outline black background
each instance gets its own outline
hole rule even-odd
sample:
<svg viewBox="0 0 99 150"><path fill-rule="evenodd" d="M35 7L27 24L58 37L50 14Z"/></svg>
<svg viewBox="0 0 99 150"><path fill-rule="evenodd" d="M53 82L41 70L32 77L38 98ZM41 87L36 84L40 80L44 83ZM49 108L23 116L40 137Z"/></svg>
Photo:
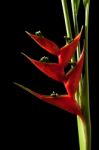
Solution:
<svg viewBox="0 0 99 150"><path fill-rule="evenodd" d="M7 44L6 55L8 59L6 67L6 78L8 78L9 83L6 90L8 94L7 95L7 110L5 107L6 116L5 131L4 138L6 138L5 147L6 145L13 149L18 148L25 149L23 148L36 150L40 148L41 149L46 149L77 150L79 149L78 144L78 139L76 121L76 117L69 113L63 111L57 108L44 103L25 92L14 85L13 86L13 81L23 84L36 91L46 94L50 94L54 90L61 94L65 92L63 85L52 80L48 78L43 74L39 71L20 54L20 52L24 52L30 56L38 60L45 55L50 57L52 61L58 61L54 57L50 55L39 47L39 46L26 35L25 30L29 31L34 33L36 31L41 30L44 35L50 39L56 42L60 47L65 44L63 36L65 35L65 30L64 21L61 4L60 0L53 0L47 1L41 0L43 1L26 1L22 3L18 1L9 3L6 12L5 27L6 25L5 31L7 31L5 38L5 41L7 38ZM90 92L90 103L92 126L92 149L95 150L98 145L97 138L97 121L98 116L97 109L98 104L97 83L97 74L98 62L96 58L98 49L98 41L97 8L96 10L97 5L96 2L91 2L90 12L89 33L89 70ZM81 6L79 19L81 25L83 21L83 9Z"/></svg>

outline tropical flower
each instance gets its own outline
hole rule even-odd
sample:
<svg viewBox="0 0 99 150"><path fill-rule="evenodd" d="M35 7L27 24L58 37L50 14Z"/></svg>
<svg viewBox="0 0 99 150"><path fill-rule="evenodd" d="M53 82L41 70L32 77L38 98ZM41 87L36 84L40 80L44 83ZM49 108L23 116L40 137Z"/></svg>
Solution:
<svg viewBox="0 0 99 150"><path fill-rule="evenodd" d="M69 95L60 95L53 93L52 95L48 96L41 94L35 92L24 86L17 83L14 83L18 86L22 88L43 101L58 107L73 114L78 115L82 118L84 118L83 117L80 106L79 105L75 99L74 97L75 93L77 90L81 75L83 66L84 58L84 49L83 49L79 59L76 64L71 70L66 73L65 72L64 70L67 65L72 57L76 49L81 37L82 29L81 31L75 38L72 42L67 44L61 48L59 50L59 47L53 42L43 37L28 33L29 32L25 32L29 35L43 48L50 53L58 57L58 63L53 63L38 61L33 59L26 55L27 54L22 53L27 59L41 71L49 77L55 80L63 83L68 94Z"/></svg>

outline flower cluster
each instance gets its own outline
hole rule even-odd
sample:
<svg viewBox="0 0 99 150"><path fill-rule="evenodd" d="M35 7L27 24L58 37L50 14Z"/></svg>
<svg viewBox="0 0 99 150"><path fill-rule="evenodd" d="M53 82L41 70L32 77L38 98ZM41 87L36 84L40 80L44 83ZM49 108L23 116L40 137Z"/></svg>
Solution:
<svg viewBox="0 0 99 150"><path fill-rule="evenodd" d="M66 73L65 73L64 69L68 64L73 56L75 52L81 37L82 31L81 29L81 31L72 41L61 48L58 47L55 43L40 35L35 35L28 32L26 32L37 44L45 50L54 55L58 57L58 63L50 63L46 57L44 57L39 61L36 60L31 58L25 54L23 52L22 54L34 65L41 71L49 77L59 82L63 83L65 88L67 92L67 94L63 95L58 95L58 94L54 92L49 96L37 93L17 83L14 84L16 84L22 88L30 93L43 101L53 105L76 115L79 115L82 119L83 117L82 112L80 107L78 103L75 99L74 95L77 90L79 83L82 71L84 59L84 48L82 51L80 55L79 59L71 69Z"/></svg>

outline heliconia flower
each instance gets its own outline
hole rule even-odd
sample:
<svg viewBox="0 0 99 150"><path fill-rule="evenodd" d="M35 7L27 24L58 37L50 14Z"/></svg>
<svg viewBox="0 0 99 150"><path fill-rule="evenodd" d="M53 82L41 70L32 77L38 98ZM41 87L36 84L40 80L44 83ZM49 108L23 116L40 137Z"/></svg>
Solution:
<svg viewBox="0 0 99 150"><path fill-rule="evenodd" d="M53 42L44 37L38 36L30 33L26 31L27 34L39 45L44 49L50 53L56 56L58 56L58 59L59 63L65 66L67 65L75 52L76 49L81 37L83 27L80 32L74 39L71 43L67 44L61 48L60 48Z"/></svg>
<svg viewBox="0 0 99 150"><path fill-rule="evenodd" d="M82 52L78 61L75 67L66 74L66 79L64 83L66 89L68 93L68 95L74 96L74 95L77 90L79 83L82 71L84 60L84 47L82 51Z"/></svg>
<svg viewBox="0 0 99 150"><path fill-rule="evenodd" d="M62 82L65 80L64 68L63 67L62 68L60 64L56 63L51 63L41 62L33 59L27 56L26 54L22 53L28 60L32 63L41 71L49 77L57 81Z"/></svg>
<svg viewBox="0 0 99 150"><path fill-rule="evenodd" d="M68 95L64 95L52 96L48 96L37 93L22 85L17 83L13 83L25 90L33 95L38 98L45 102L57 107L62 109L68 112L72 113L76 115L78 115L82 118L80 119L83 119L83 115L82 114L81 109L76 100L72 97Z"/></svg>
<svg viewBox="0 0 99 150"><path fill-rule="evenodd" d="M74 114L80 116L83 121L83 117L81 109L77 101L75 100L74 95L77 90L81 76L83 66L84 58L84 47L83 49L79 59L76 63L76 65L69 71L65 74L65 72L64 70L67 65L70 61L76 50L78 44L80 40L82 32L82 28L81 31L77 36L76 36L72 42L67 44L61 48L60 48L53 42L49 40L42 36L40 32L37 32L41 35L34 35L28 32L25 32L44 49L50 53L58 57L58 63L50 63L48 57L45 56L40 59L40 61L33 59L26 55L27 54L22 53L28 60L42 72L49 77L55 80L63 83L68 94L69 95L59 95L59 94L54 92L49 96L37 93L22 85L17 83L13 83L15 84L23 89L27 91L36 97L43 101L53 105L64 110Z"/></svg>

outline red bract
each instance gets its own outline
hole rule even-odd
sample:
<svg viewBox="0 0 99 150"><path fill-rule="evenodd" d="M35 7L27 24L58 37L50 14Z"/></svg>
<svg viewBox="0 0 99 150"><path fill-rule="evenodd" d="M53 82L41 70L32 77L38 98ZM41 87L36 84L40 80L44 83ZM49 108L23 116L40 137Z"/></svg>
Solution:
<svg viewBox="0 0 99 150"><path fill-rule="evenodd" d="M69 62L75 52L77 46L80 40L81 36L82 30L81 31L75 38L72 42L66 45L60 49L58 47L55 43L41 36L34 35L27 32L26 33L33 39L43 48L52 54L58 56L58 63L49 63L35 60L27 56L26 54L22 53L27 59L41 71L49 77L55 80L63 83L67 91L68 95L59 95L55 94L55 93L50 96L43 95L35 92L17 83L14 83L17 85L43 101L58 107L62 109L72 113L78 115L83 119L82 113L80 107L77 102L74 98L74 95L77 90L79 83L82 71L84 59L84 49L83 49L79 59L77 62L75 67L65 74L64 70L66 66ZM44 58L46 58L45 56Z"/></svg>
<svg viewBox="0 0 99 150"><path fill-rule="evenodd" d="M76 49L81 37L82 29L81 31L75 38L72 42L66 45L60 49L60 55L58 56L59 60L59 63L62 64L64 65L62 66L67 66L67 65L73 56L76 50Z"/></svg>
<svg viewBox="0 0 99 150"><path fill-rule="evenodd" d="M26 55L27 54L21 53L29 60L41 71L49 77L50 77L55 80L61 82L63 82L65 79L64 69L63 66L62 68L60 64L56 63L47 63L38 61L31 58Z"/></svg>
<svg viewBox="0 0 99 150"><path fill-rule="evenodd" d="M59 47L53 42L44 37L41 37L30 33L26 31L27 34L39 45L44 49L50 53L56 56L58 55L59 51Z"/></svg>
<svg viewBox="0 0 99 150"><path fill-rule="evenodd" d="M81 37L82 29L83 29L82 27L81 31L74 39L71 43L67 44L61 48L59 50L59 48L55 43L51 41L46 38L32 34L26 31L27 34L39 45L44 49L50 53L56 56L58 56L58 59L59 63L65 66L67 65L75 52L76 49Z"/></svg>
<svg viewBox="0 0 99 150"><path fill-rule="evenodd" d="M43 101L48 103L59 108L63 109L63 110L67 111L76 115L78 115L82 118L83 118L82 115L82 113L80 107L74 98L68 95L64 95L54 96L56 97L52 96L48 96L37 93L24 86L17 83L13 83L25 90L29 92L30 93Z"/></svg>
<svg viewBox="0 0 99 150"><path fill-rule="evenodd" d="M69 95L74 96L74 95L77 90L79 83L82 71L84 59L84 49L83 49L79 59L75 67L67 74L66 75L66 82L65 80L64 84Z"/></svg>

